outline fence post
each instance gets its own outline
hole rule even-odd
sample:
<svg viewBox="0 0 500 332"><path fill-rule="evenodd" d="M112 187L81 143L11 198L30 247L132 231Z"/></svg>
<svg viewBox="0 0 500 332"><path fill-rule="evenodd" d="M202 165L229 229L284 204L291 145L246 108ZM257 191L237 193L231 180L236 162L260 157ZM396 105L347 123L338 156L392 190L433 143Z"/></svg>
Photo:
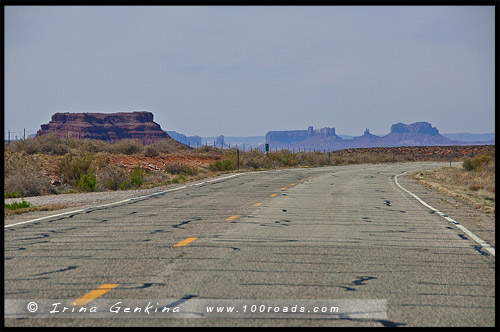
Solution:
<svg viewBox="0 0 500 332"><path fill-rule="evenodd" d="M240 152L238 148L237 151L237 168L239 172L240 166Z"/></svg>

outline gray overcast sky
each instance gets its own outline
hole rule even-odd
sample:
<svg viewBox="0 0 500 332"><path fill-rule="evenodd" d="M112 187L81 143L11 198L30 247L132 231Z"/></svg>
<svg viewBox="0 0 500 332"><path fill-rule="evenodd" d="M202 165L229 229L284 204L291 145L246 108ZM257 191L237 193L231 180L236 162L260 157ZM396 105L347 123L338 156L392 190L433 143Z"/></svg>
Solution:
<svg viewBox="0 0 500 332"><path fill-rule="evenodd" d="M479 133L494 132L495 72L495 6L376 6L372 7L328 6L271 7L263 6L240 7L194 6L183 7L119 6L5 6L5 131L37 130L57 112L129 112L135 110L153 111L155 121L165 130L173 130L188 135L213 136L223 134L227 136L248 136L265 135L267 131L331 127L335 127L338 134L361 135L366 127L374 134L387 134L394 123L429 122L443 133L466 132Z"/></svg>

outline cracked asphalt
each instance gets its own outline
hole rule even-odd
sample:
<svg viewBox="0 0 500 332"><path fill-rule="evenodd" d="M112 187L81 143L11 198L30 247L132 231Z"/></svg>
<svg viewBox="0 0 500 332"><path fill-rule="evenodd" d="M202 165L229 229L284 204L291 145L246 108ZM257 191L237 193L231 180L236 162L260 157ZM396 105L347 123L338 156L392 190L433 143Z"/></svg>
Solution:
<svg viewBox="0 0 500 332"><path fill-rule="evenodd" d="M495 326L495 258L457 228L419 203L395 184L394 177L398 174L446 165L446 163L421 162L292 169L244 173L203 181L144 198L6 227L4 231L4 299L6 303L5 326L360 326ZM199 311L197 318L180 318L137 316L94 318L90 315L82 318L54 314L41 319L26 311L26 302L55 299L64 304L77 301L88 307L105 300L129 301L167 299L178 305L204 300L237 305L278 300L295 305L296 301L357 300L382 300L387 305L383 317L360 318L353 314L293 317L287 318L282 315L245 318L229 315L212 318ZM401 176L399 184L443 211L494 247L494 217L481 215L464 204L453 203L453 209L441 203L451 199L418 184L407 176Z"/></svg>

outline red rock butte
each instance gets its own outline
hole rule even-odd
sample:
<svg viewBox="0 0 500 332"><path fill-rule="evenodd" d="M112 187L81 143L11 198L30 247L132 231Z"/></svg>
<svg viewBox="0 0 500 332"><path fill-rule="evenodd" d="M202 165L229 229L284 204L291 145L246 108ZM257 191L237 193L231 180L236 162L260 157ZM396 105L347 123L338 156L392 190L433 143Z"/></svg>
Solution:
<svg viewBox="0 0 500 332"><path fill-rule="evenodd" d="M112 143L122 139L135 139L140 141L144 144L148 144L171 137L165 131L161 129L161 126L153 121L153 113L145 111L136 111L132 112L106 113L55 113L48 124L41 125L41 129L37 132L37 136L53 132L57 132L60 136L64 137L82 139L94 139L103 140Z"/></svg>

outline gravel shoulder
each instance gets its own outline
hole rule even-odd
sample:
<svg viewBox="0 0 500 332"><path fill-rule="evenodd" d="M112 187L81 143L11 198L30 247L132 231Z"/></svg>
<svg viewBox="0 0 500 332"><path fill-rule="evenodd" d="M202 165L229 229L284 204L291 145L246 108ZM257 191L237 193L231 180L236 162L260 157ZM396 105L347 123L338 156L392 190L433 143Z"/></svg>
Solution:
<svg viewBox="0 0 500 332"><path fill-rule="evenodd" d="M419 183L416 179L412 178L412 174L406 174L398 178L398 182L406 189L414 193L427 203L461 224L480 238L487 242L495 248L495 214L484 212L476 208L471 204L457 198L448 195L443 192L426 185ZM443 218L443 223L450 223Z"/></svg>
<svg viewBox="0 0 500 332"><path fill-rule="evenodd" d="M162 186L146 189L119 191L96 192L88 193L77 193L54 195L37 196L31 197L4 199L5 203L21 202L22 199L31 203L31 206L58 205L66 206L64 208L50 211L39 211L29 212L11 216L4 217L4 223L5 225L47 216L68 212L76 209L80 209L119 201L150 194L186 185L186 183L176 185Z"/></svg>

